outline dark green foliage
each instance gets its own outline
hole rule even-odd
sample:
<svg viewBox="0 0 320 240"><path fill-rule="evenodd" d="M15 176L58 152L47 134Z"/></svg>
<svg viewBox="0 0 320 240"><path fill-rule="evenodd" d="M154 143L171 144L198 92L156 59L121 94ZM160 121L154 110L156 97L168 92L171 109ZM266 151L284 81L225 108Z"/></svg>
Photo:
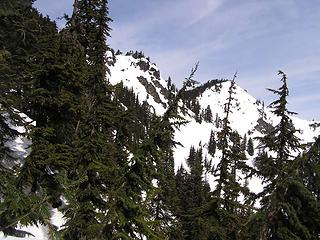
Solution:
<svg viewBox="0 0 320 240"><path fill-rule="evenodd" d="M216 112L215 122L214 123L216 128L222 127L221 126L221 120L217 113Z"/></svg>
<svg viewBox="0 0 320 240"><path fill-rule="evenodd" d="M249 155L252 156L254 155L254 148L252 138L249 138L247 145L247 149L246 149Z"/></svg>
<svg viewBox="0 0 320 240"><path fill-rule="evenodd" d="M319 136L313 145L312 145L310 149L299 158L297 160L298 167L299 173L302 178L304 183L308 190L312 192L312 193L319 202L320 198L320 138Z"/></svg>
<svg viewBox="0 0 320 240"><path fill-rule="evenodd" d="M227 81L228 80L221 80L215 79L217 80L211 80L205 83L200 86L190 90L184 92L183 95L182 99L187 100L191 100L195 99L201 95L204 91L214 86L216 91L219 91L220 88L220 84Z"/></svg>
<svg viewBox="0 0 320 240"><path fill-rule="evenodd" d="M218 133L217 146L222 151L222 155L220 161L215 170L215 176L217 176L217 186L213 193L218 205L219 219L220 226L223 227L225 232L230 239L239 239L239 233L241 230L243 222L245 221L251 213L251 203L249 197L249 191L247 187L243 182L238 173L241 172L243 176L248 174L250 170L244 161L246 158L241 146L241 139L239 134L232 131L230 127L229 116L231 112L231 107L234 100L234 92L235 84L234 80L230 82L229 94L225 108L225 117L223 120L222 130ZM244 199L243 203L239 202L238 197L242 194Z"/></svg>
<svg viewBox="0 0 320 240"><path fill-rule="evenodd" d="M246 151L247 145L247 138L246 134L245 134L241 142L241 149L242 151Z"/></svg>
<svg viewBox="0 0 320 240"><path fill-rule="evenodd" d="M136 51L135 51L132 56L133 56L133 58L137 59L145 57L144 53L141 51L140 52Z"/></svg>
<svg viewBox="0 0 320 240"><path fill-rule="evenodd" d="M78 121L75 139L72 143L74 151L74 167L68 170L67 176L69 184L67 199L69 203L65 210L67 220L66 229L64 235L66 239L90 239L94 238L117 239L122 238L139 239L142 235L151 238L157 238L157 233L153 228L153 223L143 195L143 191L148 199L153 189L151 181L155 174L154 163L155 147L143 128L137 125L148 120L139 118L137 112L127 111L121 106L118 98L111 98L109 94L113 89L106 84L105 76L108 70L105 64L105 54L108 48L105 44L105 39L108 35L108 9L105 1L76 1L73 15L69 23L69 30L80 43L88 64L81 106L82 113ZM137 105L136 97L131 94L124 102L132 110L132 103L127 103L132 100ZM120 93L119 98L125 98ZM129 152L134 156L129 158ZM120 92L126 90L120 88ZM141 145L142 138L145 139Z"/></svg>
<svg viewBox="0 0 320 240"><path fill-rule="evenodd" d="M13 152L8 146L6 146L7 141L13 140L16 135L17 137L17 132L9 127L8 122L9 121L7 112L2 110L0 113L0 231L3 231L6 235L10 235L10 231L12 232L11 236L12 235L17 233L14 228L16 224L15 221L12 225L12 219L8 215L9 212L15 219L16 215L16 211L15 213L8 204L16 198L18 194L14 194L13 190L15 181L15 171L14 166L16 163L17 159L14 157Z"/></svg>
<svg viewBox="0 0 320 240"><path fill-rule="evenodd" d="M270 106L274 108L273 113L281 118L280 123L275 127L276 128L264 137L265 138L260 139L262 146L267 145L270 149L276 153L279 160L279 166L278 170L281 171L281 164L287 160L291 155L291 151L298 150L300 146L298 138L294 134L298 131L294 127L292 121L289 116L297 113L292 112L287 109L287 97L289 93L287 85L287 77L283 72L279 71L279 75L282 76L281 80L284 84L277 90L269 89L272 93L279 95L279 99L271 103Z"/></svg>
<svg viewBox="0 0 320 240"><path fill-rule="evenodd" d="M1 1L0 24L0 53L1 51L0 68L1 73L0 76L1 98L5 97L7 104L21 109L21 92L25 84L29 81L31 76L30 71L30 66L35 66L31 57L35 53L36 39L37 34L41 35L39 26L37 25L39 20L37 12L31 8L31 1L20 1L16 0L14 1ZM16 91L10 91L10 89L14 89Z"/></svg>
<svg viewBox="0 0 320 240"><path fill-rule="evenodd" d="M196 122L197 122L201 123L202 121L202 119L203 115L202 117L201 107L198 101L196 100L194 101L192 101L189 107L194 113L195 114L195 118Z"/></svg>
<svg viewBox="0 0 320 240"><path fill-rule="evenodd" d="M211 123L213 121L212 117L213 119L212 113L212 109L211 111L210 105L208 105L204 112L203 117L204 121Z"/></svg>
<svg viewBox="0 0 320 240"><path fill-rule="evenodd" d="M233 98L235 82L233 80L230 85L229 92L229 96L226 103L225 112L226 116L223 120L223 126L222 130L218 133L217 146L222 152L222 156L220 162L217 167L216 172L217 177L218 175L218 185L216 190L217 196L221 197L221 191L228 195L226 191L222 189L225 187L230 188L230 191L232 191L233 186L228 186L227 182L228 183L238 184L237 183L234 172L237 168L237 161L242 162L245 158L241 149L240 142L240 135L232 131L230 127L229 116L231 109ZM226 196L227 202L235 197L230 196Z"/></svg>
<svg viewBox="0 0 320 240"><path fill-rule="evenodd" d="M213 170L213 166L212 159L210 161L206 155L204 161L205 177L205 181L207 181L207 175L208 173L212 174Z"/></svg>
<svg viewBox="0 0 320 240"><path fill-rule="evenodd" d="M299 177L296 161L292 159L291 153L300 148L299 139L294 135L296 131L289 116L293 112L287 111L287 98L288 94L287 81L287 77L283 72L279 71L283 83L279 90L269 90L278 95L279 99L271 103L275 114L280 117L280 121L273 131L260 139L261 147L271 149L274 153L274 158L268 154L263 149L256 160L257 166L267 185L261 195L262 197L261 201L262 207L255 215L252 220L256 226L250 224L249 231L250 233L248 239L318 239L319 235L315 229L318 229L319 213L319 209L316 199L303 183L303 178Z"/></svg>
<svg viewBox="0 0 320 240"><path fill-rule="evenodd" d="M202 151L201 146L197 151L191 146L189 155L187 162L190 169L189 175L181 166L176 175L178 198L179 196L179 208L178 215L182 226L181 228L183 239L209 239L211 232L211 223L208 216L206 214L207 208L211 200L210 193L210 189L208 184L202 177L204 170L204 165L202 157Z"/></svg>
<svg viewBox="0 0 320 240"><path fill-rule="evenodd" d="M59 196L59 185L56 185L54 176L50 176L52 170L48 164L52 161L51 154L55 147L51 143L47 145L48 139L52 138L52 128L48 128L48 117L44 117L54 100L53 86L48 84L47 77L55 74L56 55L57 51L56 28L54 23L38 14L36 10L31 7L31 1L9 1L3 1L4 7L7 11L1 13L0 19L1 23L1 35L0 39L2 52L2 57L0 65L1 77L1 90L5 97L1 103L1 107L16 125L28 125L22 121L17 121L14 107L28 114L38 120L37 127L29 137L40 136L34 140L33 153L22 167L15 162L6 163L5 169L11 176L5 184L5 191L0 210L1 226L4 233L17 236L25 233L14 229L19 222L24 225L39 223L47 224L49 218L48 203L57 203ZM40 184L47 185L47 189L38 187ZM8 155L5 151L3 156ZM6 129L1 125L2 130ZM7 133L4 137L8 137Z"/></svg>
<svg viewBox="0 0 320 240"><path fill-rule="evenodd" d="M282 76L281 80L284 84L277 90L270 89L272 93L279 95L279 99L271 103L270 106L274 108L273 112L276 116L280 117L280 121L278 125L269 133L268 133L263 137L257 139L260 141L260 149L264 149L267 148L275 153L277 157L273 157L265 155L269 162L269 166L273 165L273 174L266 178L267 181L272 180L277 177L284 178L286 173L284 169L287 165L288 161L290 158L293 151L299 150L300 146L299 139L295 135L297 131L294 127L290 115L296 114L287 110L287 97L289 93L287 86L287 77L283 72L279 71L279 75ZM262 162L261 156L257 156ZM259 164L263 166L265 164ZM263 153L265 151L260 151Z"/></svg>
<svg viewBox="0 0 320 240"><path fill-rule="evenodd" d="M177 89L173 82L172 81L170 76L167 81L167 88L169 92L168 96L168 100L169 104L170 104L178 90Z"/></svg>
<svg viewBox="0 0 320 240"><path fill-rule="evenodd" d="M35 64L38 69L33 72L33 78L32 85L24 87L29 90L25 96L28 100L27 104L25 105L26 111L38 124L33 128L29 136L32 140L32 149L31 153L27 158L20 172L18 185L23 189L30 189L26 192L27 196L35 194L40 198L46 199L45 206L59 207L62 203L60 197L64 190L63 183L59 180L61 172L73 165L73 156L72 149L70 145L76 130L77 122L80 111L78 101L81 91L81 74L85 71L84 67L85 59L83 55L77 51L78 45L73 41L72 37L65 32L57 33L54 24L51 28L51 33L46 27L46 33L42 36L38 36L37 58L40 61Z"/></svg>
<svg viewBox="0 0 320 240"><path fill-rule="evenodd" d="M211 130L210 137L208 144L208 153L213 157L214 157L216 150L216 146L215 133L212 131Z"/></svg>
<svg viewBox="0 0 320 240"><path fill-rule="evenodd" d="M128 128L134 138L131 140L137 144L140 139L144 138L146 130L149 130L152 122L155 117L151 112L149 104L145 100L141 105L138 98L134 93L133 89L128 89L124 87L122 82L116 85L113 89L116 97L118 101L126 106L128 112L133 115L135 119L138 119L140 124L134 124L134 126Z"/></svg>
<svg viewBox="0 0 320 240"><path fill-rule="evenodd" d="M291 154L300 148L299 140L295 135L296 131L289 116L292 112L287 110L287 78L283 72L279 72L283 85L277 90L269 90L280 97L271 104L274 114L280 118L279 124L260 139L259 153L255 161L255 172L246 165L245 150L252 157L255 150L252 139L243 138L231 129L229 119L234 100L235 81L231 82L223 120L216 114L214 125L221 130L217 133L211 132L207 147L209 155L204 157L201 143L198 148L191 147L187 163L188 171L181 166L175 175L173 149L178 143L173 140L175 129L185 123L179 112L193 111L197 122L213 122L212 112L209 105L202 110L198 98L208 88L219 91L223 80L212 80L201 86L186 92L187 87L197 82L193 79L198 64L179 91L168 78L168 108L162 117L153 115L146 100L141 103L133 90L124 88L123 83L113 86L108 84L108 64L105 56L107 51L115 52L105 44L109 33L108 2L103 0L75 0L73 16L68 20L68 26L59 33L51 20L40 15L32 6L33 1L3 0L0 5L0 231L7 235L26 237L29 233L15 229L18 225L43 224L49 226L51 238L71 239L168 239L172 240L243 239L319 239L320 219L319 199L320 191L319 139L304 153L295 159ZM21 134L11 127L15 125L26 126L26 136L31 139L30 155L21 161L6 144ZM247 187L247 177L254 173L266 183L263 193L255 196L261 200L261 209L253 209L251 195ZM57 207L66 220L65 226L58 233L50 221L50 211ZM214 173L217 180L216 188L211 191L208 181L208 173ZM20 110L36 121L35 127L25 122L19 115ZM137 59L145 57L143 53L131 51L127 54ZM222 152L220 163L215 164L216 147Z"/></svg>

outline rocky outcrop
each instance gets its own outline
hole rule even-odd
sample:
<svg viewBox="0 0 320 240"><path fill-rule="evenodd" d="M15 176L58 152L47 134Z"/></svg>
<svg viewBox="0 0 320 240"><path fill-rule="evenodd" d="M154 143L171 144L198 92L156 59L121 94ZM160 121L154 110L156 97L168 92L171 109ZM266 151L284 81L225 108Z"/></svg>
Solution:
<svg viewBox="0 0 320 240"><path fill-rule="evenodd" d="M259 118L257 122L257 125L253 128L263 134L267 134L271 132L274 128L271 124L266 122L266 121L261 118Z"/></svg>
<svg viewBox="0 0 320 240"><path fill-rule="evenodd" d="M136 78L139 80L139 81L145 88L148 94L152 96L155 102L161 104L165 107L166 107L166 104L162 102L158 93L156 90L156 88L153 84L148 82L146 78L142 76L140 76Z"/></svg>

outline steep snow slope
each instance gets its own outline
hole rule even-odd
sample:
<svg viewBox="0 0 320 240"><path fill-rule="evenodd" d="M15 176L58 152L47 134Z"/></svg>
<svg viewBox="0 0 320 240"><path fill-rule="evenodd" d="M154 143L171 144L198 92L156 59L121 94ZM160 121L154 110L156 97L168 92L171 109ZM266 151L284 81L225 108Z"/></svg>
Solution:
<svg viewBox="0 0 320 240"><path fill-rule="evenodd" d="M183 144L175 149L174 156L176 169L182 166L187 169L186 162L189 152L191 146L197 147L202 145L203 149L203 155L212 161L214 167L219 163L221 157L221 153L218 149L214 157L209 154L207 148L211 131L218 133L221 129L221 125L217 126L215 122L216 118L221 119L225 118L224 105L227 101L229 88L231 83L230 81L225 81L214 85L206 89L196 97L202 109L205 109L209 105L212 111L213 118L213 122L209 123L204 121L200 123L195 120L194 114L184 116L189 122L176 131L175 140ZM263 135L263 131L267 131L269 127L274 126L280 121L272 112L272 109L265 107L263 103L257 100L240 87L236 85L232 103L231 113L229 119L231 128L242 136L246 135L247 139L252 138L255 147L258 143L254 138ZM320 134L320 129L314 129L310 126L311 122L294 117L291 117L296 128L302 131L296 135L301 139L301 143L306 143L313 142L315 137ZM262 190L261 180L254 178L249 183L249 187L252 191L257 193ZM257 155L257 150L252 157L247 152L247 164L253 166L253 158ZM208 176L211 187L214 187L214 177L211 175Z"/></svg>
<svg viewBox="0 0 320 240"><path fill-rule="evenodd" d="M109 80L111 84L116 84L122 82L128 89L132 88L139 98L141 102L146 101L154 108L156 113L160 115L164 113L166 109L168 101L168 96L167 81L162 79L159 71L155 64L150 62L146 57L133 57L132 54L127 56L121 55L116 55L111 67L111 75ZM192 98L199 102L201 109L205 109L209 105L212 111L213 119L213 123L204 122L196 122L194 113L188 110L184 117L189 123L181 127L175 134L175 140L179 141L184 147L179 146L175 151L175 166L185 165L185 160L188 155L190 146L197 146L201 143L205 148L210 136L211 129L215 132L219 131L214 122L217 116L221 120L225 117L224 106L227 100L230 81L217 81L205 88L201 90L197 96ZM230 116L230 122L231 128L239 133L242 137L246 134L248 139L263 135L262 131L269 127L274 126L278 123L279 119L272 113L270 108L266 107L263 102L252 97L247 91L236 85L234 97L235 99L232 103L232 112ZM314 122L303 120L297 117L291 117L296 128L302 131L296 135L301 139L303 143L312 142L320 133L320 128L313 129L310 125ZM140 81L142 76L147 81Z"/></svg>
<svg viewBox="0 0 320 240"><path fill-rule="evenodd" d="M131 55L126 56L122 55L116 55L112 65L110 67L110 77L109 79L110 83L114 85L123 82L124 86L130 89L133 89L135 93L138 97L141 102L146 101L149 105L153 107L155 114L161 115L164 113L167 106L167 100L169 92L167 89L167 85L166 81L161 78L159 70L155 64L150 62L148 59L142 56L138 57L135 57Z"/></svg>
<svg viewBox="0 0 320 240"><path fill-rule="evenodd" d="M213 117L213 123L203 121L200 123L196 121L195 115L189 108L181 113L188 122L175 132L175 140L183 145L177 147L174 152L175 166L175 170L182 166L187 169L186 161L191 146L197 147L202 145L203 149L203 156L212 161L214 166L218 164L222 153L218 150L213 158L208 153L207 148L211 130L216 133L222 129L215 124L216 119L220 120L224 118L224 105L227 101L228 94L228 90L230 86L230 81L213 81L210 85L197 87L202 89L196 96L192 95L192 100L197 100L203 110L210 106ZM117 55L114 62L114 66L111 67L111 74L110 81L113 85L122 81L127 88L132 88L139 97L141 102L145 100L154 108L156 113L161 115L166 110L167 100L167 95L162 95L168 92L162 88L166 88L167 82L163 80L158 71L156 78L153 74L152 68L158 70L154 64L150 63L148 59L143 57L137 59L131 55L127 56ZM242 136L246 135L247 139L252 138L255 147L258 143L254 139L255 137L262 136L264 131L266 131L277 124L280 120L272 113L272 109L265 106L263 102L252 97L248 92L237 85L235 87L234 101L232 101L232 112L230 116L230 122L231 128ZM296 134L303 143L313 142L314 138L320 134L320 128L313 129L310 125L314 122L303 120L297 117L291 117L296 128L302 131ZM262 187L258 179L254 179L248 183L252 191L257 192L261 191ZM253 159L257 153L256 151L252 157L247 154L247 164L253 166ZM214 177L209 174L206 176L209 180L210 185L214 188ZM151 93L149 85L153 85L159 97ZM139 79L141 75L147 80L148 84L142 83ZM161 89L158 84L154 84L156 80L161 84ZM161 103L154 100L160 98Z"/></svg>
<svg viewBox="0 0 320 240"><path fill-rule="evenodd" d="M178 147L175 152L176 167L184 163L184 159L187 157L188 153L185 149L189 149L191 145L198 146L200 141L204 147L209 140L211 129L215 132L219 131L221 129L215 125L215 118L223 119L225 116L224 109L224 105L227 101L229 88L231 83L230 81L218 83L217 84L207 89L196 98L203 110L209 105L212 111L213 119L213 123L210 123L202 121L201 123L195 121L194 113L192 116L185 115L186 120L190 121L187 125L182 126L180 130L176 132L176 140L182 143L183 147ZM257 100L240 87L236 85L235 90L234 99L232 102L231 114L229 119L231 128L239 133L242 137L246 134L248 139L250 136L252 139L259 136L262 136L262 131L269 126L275 126L280 120L272 113L272 109L265 107L263 103ZM297 135L302 141L302 143L312 142L320 133L320 128L314 129L310 126L313 122L300 119L296 117L292 117L293 123L297 129L301 130L301 133L297 133Z"/></svg>

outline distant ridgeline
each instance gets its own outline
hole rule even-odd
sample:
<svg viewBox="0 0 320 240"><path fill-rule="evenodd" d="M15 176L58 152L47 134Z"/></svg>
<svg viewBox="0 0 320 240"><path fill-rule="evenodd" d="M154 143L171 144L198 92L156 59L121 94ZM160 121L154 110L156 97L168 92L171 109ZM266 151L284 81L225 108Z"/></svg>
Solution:
<svg viewBox="0 0 320 240"><path fill-rule="evenodd" d="M293 239L314 240L320 237L320 122L299 119L287 108L288 82L287 75L279 70L280 88L270 90L276 98L269 106L251 96L232 80L211 80L200 86L195 80L197 65L186 79L181 89L177 89L170 77L163 80L159 69L143 52L133 51L123 54L106 45L110 36L108 2L95 0L75 0L73 15L66 17L66 27L59 31L53 21L41 15L32 6L33 0L0 0L0 238L7 236L42 239L139 239L180 240L271 239L284 240Z"/></svg>
<svg viewBox="0 0 320 240"><path fill-rule="evenodd" d="M222 86L221 83L223 83L227 81L227 80L220 79L222 80L215 79L217 80L211 80L199 86L197 86L193 89L186 91L183 95L184 99L189 100L193 100L202 95L205 90L210 89L213 87L218 93Z"/></svg>

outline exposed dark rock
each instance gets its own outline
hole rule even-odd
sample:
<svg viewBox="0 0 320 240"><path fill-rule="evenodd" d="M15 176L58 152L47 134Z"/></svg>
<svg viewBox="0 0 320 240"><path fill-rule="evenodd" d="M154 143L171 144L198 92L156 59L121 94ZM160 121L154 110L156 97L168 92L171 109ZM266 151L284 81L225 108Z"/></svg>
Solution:
<svg viewBox="0 0 320 240"><path fill-rule="evenodd" d="M162 102L157 91L156 90L155 86L151 83L149 83L145 77L141 76L137 77L137 78L139 81L145 88L148 94L152 96L155 102L161 104L165 107L166 107L166 104Z"/></svg>
<svg viewBox="0 0 320 240"><path fill-rule="evenodd" d="M266 121L261 118L259 118L257 122L257 125L253 128L263 134L267 134L271 132L274 128L271 124L266 122Z"/></svg>
<svg viewBox="0 0 320 240"><path fill-rule="evenodd" d="M309 125L313 130L314 131L318 128L320 127L320 122L317 122L313 123Z"/></svg>
<svg viewBox="0 0 320 240"><path fill-rule="evenodd" d="M137 64L139 66L141 70L146 72L147 71L148 71L150 67L150 63L145 61L140 60Z"/></svg>
<svg viewBox="0 0 320 240"><path fill-rule="evenodd" d="M157 88L160 88L160 92L167 100L169 97L170 93L171 92L162 85L160 83L158 80L154 80L153 82Z"/></svg>
<svg viewBox="0 0 320 240"><path fill-rule="evenodd" d="M152 67L150 70L150 71L152 74L156 79L160 79L160 71L155 69L155 68Z"/></svg>

